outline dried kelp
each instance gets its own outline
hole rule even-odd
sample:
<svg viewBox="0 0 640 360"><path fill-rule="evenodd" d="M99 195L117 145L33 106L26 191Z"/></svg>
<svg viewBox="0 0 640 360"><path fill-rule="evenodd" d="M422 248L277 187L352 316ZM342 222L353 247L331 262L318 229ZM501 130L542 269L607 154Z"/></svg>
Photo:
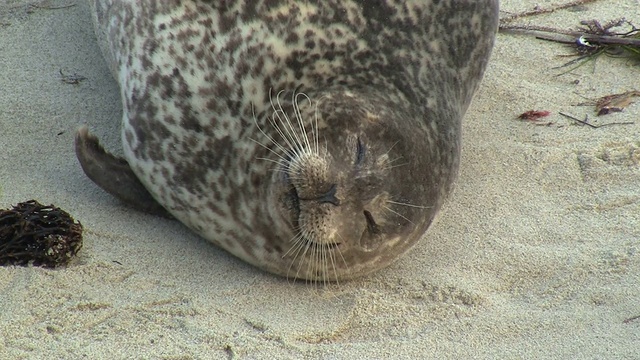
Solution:
<svg viewBox="0 0 640 360"><path fill-rule="evenodd" d="M66 264L75 256L82 246L82 225L71 217L68 213L53 205L45 206L33 200L18 204L9 210L0 210L0 265L31 265L51 268Z"/></svg>

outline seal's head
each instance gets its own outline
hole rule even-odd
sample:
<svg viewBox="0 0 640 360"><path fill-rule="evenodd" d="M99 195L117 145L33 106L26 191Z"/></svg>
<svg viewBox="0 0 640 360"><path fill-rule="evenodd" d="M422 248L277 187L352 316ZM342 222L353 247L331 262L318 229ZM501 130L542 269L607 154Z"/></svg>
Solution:
<svg viewBox="0 0 640 360"><path fill-rule="evenodd" d="M260 126L261 132L267 140L263 145L271 144L268 159L276 163L267 191L269 195L267 205L274 222L289 224L289 232L279 234L283 258L291 263L287 276L317 280L334 280L355 277L389 264L419 240L432 220L450 186L443 179L450 177L457 166L456 156L444 154L442 159L430 159L427 139L420 140L421 129L417 121L386 97L368 93L339 91L322 97L314 103L308 96L298 93L288 102L279 96L273 102L273 114L266 119L267 126ZM416 123L415 131L408 131L412 122Z"/></svg>

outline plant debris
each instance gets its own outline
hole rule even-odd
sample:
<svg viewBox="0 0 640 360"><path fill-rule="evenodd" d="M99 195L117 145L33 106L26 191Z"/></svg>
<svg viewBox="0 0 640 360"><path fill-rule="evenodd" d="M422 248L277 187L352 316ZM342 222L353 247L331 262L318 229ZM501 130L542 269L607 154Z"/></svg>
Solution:
<svg viewBox="0 0 640 360"><path fill-rule="evenodd" d="M598 56L603 54L611 56L635 58L640 62L640 30L635 25L623 18L616 19L603 24L597 20L586 20L579 22L582 26L575 30L566 30L534 25L519 25L511 24L514 20L553 12L557 10L578 7L598 0L578 0L546 9L537 7L533 10L510 15L501 19L499 28L501 32L531 35L539 39L552 41L570 45L574 50L577 58L560 66L560 68L575 64L582 65L583 61L595 60Z"/></svg>
<svg viewBox="0 0 640 360"><path fill-rule="evenodd" d="M581 61L594 60L602 54L618 57L628 57L640 60L640 29L622 17L602 25L598 20L581 21L581 25L587 26L574 31L529 25L520 26L516 25L505 25L500 28L504 31L532 35L539 39L552 41L570 45L579 57L560 66L560 68L575 64L581 65ZM620 32L613 31L615 28L627 26L629 30Z"/></svg>
<svg viewBox="0 0 640 360"><path fill-rule="evenodd" d="M76 6L76 4L74 3L58 6L45 5L45 3L49 3L51 1L45 0L41 0L43 1L36 2L29 4L28 5L27 12L30 13L35 12L36 9L55 10L68 8Z"/></svg>
<svg viewBox="0 0 640 360"><path fill-rule="evenodd" d="M523 113L518 116L519 119L529 121L536 122L540 120L540 118L549 116L551 114L550 111L542 110L531 110Z"/></svg>
<svg viewBox="0 0 640 360"><path fill-rule="evenodd" d="M0 266L13 265L25 266L30 265L52 268L67 264L77 253L82 247L82 226L80 222L76 221L65 211L52 205L44 206L34 200L16 204L11 210L0 210Z"/></svg>
<svg viewBox="0 0 640 360"><path fill-rule="evenodd" d="M556 124L550 121L548 122L543 122L541 119L550 115L552 112L545 110L529 110L519 115L517 118L537 126L551 126Z"/></svg>
<svg viewBox="0 0 640 360"><path fill-rule="evenodd" d="M589 123L589 120L588 115L585 115L585 119L581 120L576 117L566 113L560 112L559 113L559 114L576 122L582 125L585 125L595 129L607 126L616 125L631 125L635 123L631 122L617 122L604 124L596 125Z"/></svg>
<svg viewBox="0 0 640 360"><path fill-rule="evenodd" d="M622 321L624 322L623 323L627 324L632 322L633 321L640 319L640 315L636 316L634 316L626 319Z"/></svg>
<svg viewBox="0 0 640 360"><path fill-rule="evenodd" d="M76 85L87 79L87 78L81 75L79 75L75 73L71 74L67 74L63 73L62 69L60 69L59 72L61 76L61 81L68 84L72 84Z"/></svg>
<svg viewBox="0 0 640 360"><path fill-rule="evenodd" d="M621 112L626 107L633 103L632 97L640 96L640 91L631 91L619 94L615 94L604 96L598 99L595 104L596 110L598 116L609 114L615 112Z"/></svg>

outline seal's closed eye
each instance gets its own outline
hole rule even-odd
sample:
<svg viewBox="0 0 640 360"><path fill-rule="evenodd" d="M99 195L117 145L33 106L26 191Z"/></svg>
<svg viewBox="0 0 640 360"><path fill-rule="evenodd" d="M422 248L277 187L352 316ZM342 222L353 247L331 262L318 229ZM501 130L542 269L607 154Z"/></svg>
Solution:
<svg viewBox="0 0 640 360"><path fill-rule="evenodd" d="M356 156L355 165L357 166L361 165L364 160L366 150L364 145L359 136L356 141Z"/></svg>

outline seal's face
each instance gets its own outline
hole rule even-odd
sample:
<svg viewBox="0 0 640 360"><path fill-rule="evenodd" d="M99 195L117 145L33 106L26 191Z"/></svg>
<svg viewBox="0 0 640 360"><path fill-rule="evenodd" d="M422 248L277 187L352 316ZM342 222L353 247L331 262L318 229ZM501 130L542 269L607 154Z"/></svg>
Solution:
<svg viewBox="0 0 640 360"><path fill-rule="evenodd" d="M278 218L289 224L291 232L283 235L285 243L282 256L290 262L289 277L330 280L347 278L371 271L391 262L418 240L432 219L431 212L438 204L425 203L432 197L425 188L437 189L437 184L428 184L422 176L423 171L415 171L415 163L420 161L420 152L427 149L408 148L407 132L397 128L398 121L386 117L392 114L362 103L360 98L351 94L341 94L340 98L326 97L318 103L314 111L303 111L294 103L290 116L281 108L269 122L275 135L268 135L280 150L278 165L273 174L270 192L273 196Z"/></svg>

